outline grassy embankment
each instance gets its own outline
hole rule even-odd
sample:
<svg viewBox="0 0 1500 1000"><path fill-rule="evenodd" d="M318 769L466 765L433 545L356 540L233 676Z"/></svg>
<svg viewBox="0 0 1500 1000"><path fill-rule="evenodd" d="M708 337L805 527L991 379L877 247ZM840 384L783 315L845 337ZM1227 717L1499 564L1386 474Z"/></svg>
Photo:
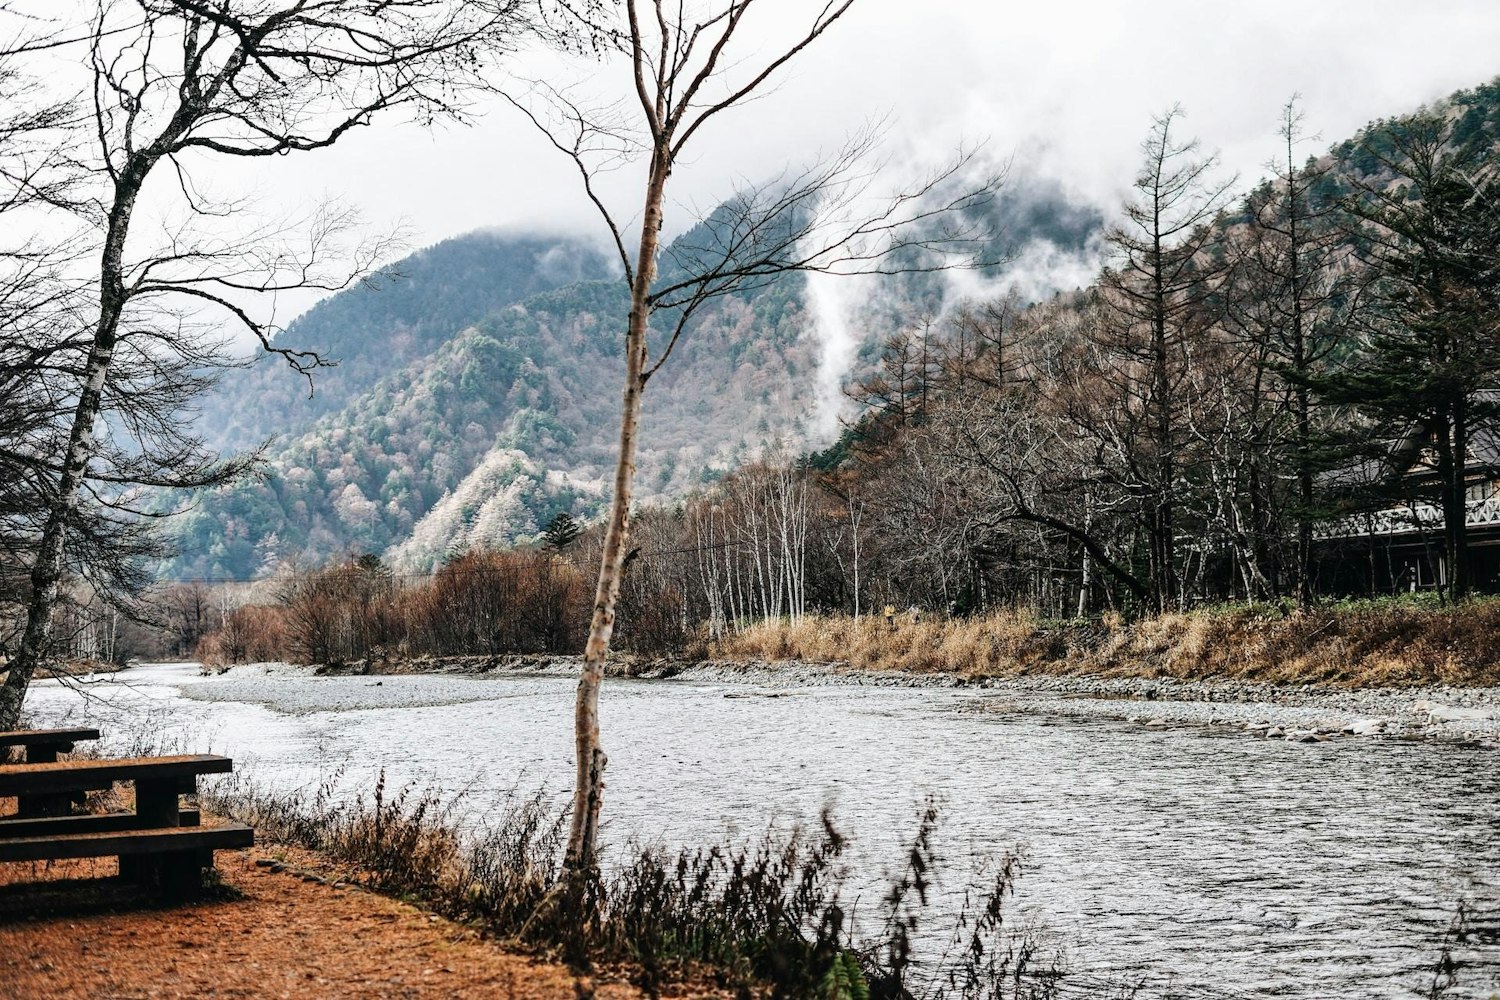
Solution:
<svg viewBox="0 0 1500 1000"><path fill-rule="evenodd" d="M704 646L705 658L846 663L854 668L922 673L944 671L968 677L1050 674L1193 679L1222 679L1283 684L1323 684L1345 686L1500 685L1500 598L1484 598L1446 606L1424 594L1411 598L1347 601L1299 611L1275 605L1218 606L1135 621L1045 621L1025 612L998 612L973 618L912 620L898 614L892 626L882 617L808 617L796 624L770 621Z"/></svg>
<svg viewBox="0 0 1500 1000"><path fill-rule="evenodd" d="M930 804L921 812L905 868L892 877L866 930L851 926L844 837L826 816L817 830L767 836L756 846L709 846L675 852L632 844L605 850L606 870L592 879L582 921L553 905L562 887L562 838L565 816L551 810L543 796L513 800L491 811L482 831L463 833L454 822L457 802L406 790L389 796L379 784L371 801L334 795L332 780L313 793L273 795L239 779L230 779L205 800L215 811L254 824L261 839L308 848L357 872L350 877L376 891L419 904L524 951L564 958L577 969L603 969L610 978L627 978L650 995L693 993L690 983L713 984L727 995L848 1000L903 997L912 1000L1056 1000L1072 981L1035 926L1014 923L1009 904L1020 866L1015 854L996 859L972 884L961 912L942 920L929 905L928 886L944 863L935 850L937 807ZM935 918L954 945L941 954L924 955L918 940ZM1108 982L1089 980L1090 995L1109 1000L1131 992Z"/></svg>

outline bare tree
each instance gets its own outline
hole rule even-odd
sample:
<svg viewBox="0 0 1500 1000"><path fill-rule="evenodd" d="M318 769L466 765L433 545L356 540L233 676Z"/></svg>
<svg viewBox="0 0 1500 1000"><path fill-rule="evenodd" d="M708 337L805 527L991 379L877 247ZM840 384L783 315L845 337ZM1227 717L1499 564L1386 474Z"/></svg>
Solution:
<svg viewBox="0 0 1500 1000"><path fill-rule="evenodd" d="M160 389L152 374L164 358L178 358L186 373L218 359L198 320L205 315L230 320L305 375L324 362L317 355L272 344L272 324L258 317L254 301L294 288L338 288L374 261L378 246L349 262L324 259L351 221L337 210L320 214L300 237L277 225L227 238L192 224L238 217L233 208L208 199L194 177L194 168L215 156L266 157L327 147L377 115L402 108L420 120L455 113L466 87L481 84L485 61L524 28L521 0L100 0L82 44L92 82L85 103L93 152L91 191L74 196L100 250L97 278L87 292L86 351L73 391L32 563L26 627L0 694L0 727L14 725L30 678L48 650L69 532L85 496L98 484L200 485L233 473L176 432L169 408L126 428L145 449L116 448L121 463L111 470L93 467L101 452L100 417L119 393ZM191 223L167 228L160 245L142 254L131 228L148 181L159 176L156 193L171 185ZM135 386L121 385L120 364L134 368Z"/></svg>
<svg viewBox="0 0 1500 1000"><path fill-rule="evenodd" d="M830 0L813 8L803 30L773 56L758 61L736 51L756 0L731 0L689 5L658 0L626 0L614 51L628 67L634 99L631 111L591 112L552 88L539 88L544 107L514 102L576 166L588 198L602 214L631 295L624 346L626 369L617 463L584 663L575 703L576 782L565 862L575 888L593 871L606 756L600 744L597 704L626 558L642 397L651 378L667 361L699 308L718 296L753 288L801 271L894 273L954 265L948 257L935 264L931 252L976 251L982 242L962 227L948 224L987 196L956 184L971 161L966 157L870 207L871 168L863 167L875 137L870 132L857 137L831 158L768 184L741 190L686 240L680 241L668 266L658 266L664 211L670 178L709 122L760 94L779 71L831 29L852 8L854 0ZM598 188L598 173L638 153L646 159L638 236L630 237ZM669 319L654 353L649 340L653 314Z"/></svg>
<svg viewBox="0 0 1500 1000"><path fill-rule="evenodd" d="M1280 126L1281 150L1269 164L1274 178L1247 197L1248 228L1239 250L1229 314L1253 356L1245 386L1248 396L1245 417L1249 427L1246 456L1251 465L1249 499L1252 523L1276 532L1274 485L1284 477L1296 482L1291 514L1296 529L1291 585L1301 605L1312 600L1311 573L1319 407L1310 385L1334 349L1349 338L1364 301L1368 272L1356 266L1342 206L1322 190L1332 185L1333 158L1298 160L1299 149L1308 139L1302 128L1303 115L1295 96L1283 107Z"/></svg>
<svg viewBox="0 0 1500 1000"><path fill-rule="evenodd" d="M1157 118L1142 145L1143 167L1135 182L1136 197L1125 206L1125 222L1108 233L1116 255L1115 266L1105 270L1102 281L1115 322L1109 325L1111 349L1120 356L1121 393L1126 404L1121 414L1140 427L1129 458L1145 509L1152 597L1158 611L1180 597L1178 554L1176 548L1178 471L1182 464L1184 417L1180 395L1191 354L1191 341L1204 329L1205 309L1224 264L1215 244L1222 238L1222 228L1214 225L1233 181L1214 181L1217 159L1198 157L1196 141L1181 142L1173 130L1183 112L1176 106Z"/></svg>

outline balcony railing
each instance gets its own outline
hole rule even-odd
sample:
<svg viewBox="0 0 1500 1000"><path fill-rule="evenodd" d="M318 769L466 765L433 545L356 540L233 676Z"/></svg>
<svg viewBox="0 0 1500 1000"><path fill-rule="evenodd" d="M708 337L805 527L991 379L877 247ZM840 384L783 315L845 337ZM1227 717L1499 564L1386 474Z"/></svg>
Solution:
<svg viewBox="0 0 1500 1000"><path fill-rule="evenodd" d="M1418 503L1406 507L1392 508L1342 518L1320 523L1314 526L1314 537L1321 540L1372 536L1391 536L1427 530L1437 531L1442 529L1444 521L1441 509L1430 503ZM1465 524L1470 527L1493 525L1500 526L1500 495L1480 500L1471 500L1466 503Z"/></svg>

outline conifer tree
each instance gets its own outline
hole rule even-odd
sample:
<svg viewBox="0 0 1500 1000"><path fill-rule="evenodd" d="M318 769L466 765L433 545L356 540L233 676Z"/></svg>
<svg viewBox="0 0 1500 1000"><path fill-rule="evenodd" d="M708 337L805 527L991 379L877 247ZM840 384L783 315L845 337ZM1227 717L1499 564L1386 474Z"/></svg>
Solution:
<svg viewBox="0 0 1500 1000"><path fill-rule="evenodd" d="M575 541L582 532L582 528L567 511L559 511L549 522L543 534L544 545L557 552L563 551Z"/></svg>
<svg viewBox="0 0 1500 1000"><path fill-rule="evenodd" d="M1115 263L1100 276L1108 309L1100 346L1115 359L1116 390L1126 402L1120 415L1129 444L1122 478L1139 500L1147 549L1151 604L1160 612L1180 598L1178 537L1182 471L1186 464L1186 393L1195 341L1205 335L1208 302L1225 267L1217 246L1223 231L1213 224L1226 203L1232 180L1216 179L1217 157L1199 155L1197 140L1181 141L1175 128L1184 112L1176 105L1157 118L1142 145L1143 162L1121 222L1107 232Z"/></svg>
<svg viewBox="0 0 1500 1000"><path fill-rule="evenodd" d="M1459 599L1470 591L1466 527L1468 474L1475 434L1500 417L1500 176L1492 151L1453 143L1453 123L1439 112L1379 126L1366 134L1360 149L1387 169L1358 182L1348 209L1366 224L1366 256L1379 277L1377 306L1363 347L1351 363L1316 384L1328 400L1355 405L1371 424L1370 445L1382 461L1387 485L1404 494L1414 473L1434 473L1435 485L1427 494L1443 514L1444 593Z"/></svg>
<svg viewBox="0 0 1500 1000"><path fill-rule="evenodd" d="M1301 606L1312 602L1313 523L1319 512L1316 482L1324 461L1323 440L1329 415L1310 387L1336 349L1347 342L1360 313L1365 285L1363 270L1352 266L1353 249L1338 199L1318 194L1333 175L1334 161L1313 159L1299 165L1298 148L1308 138L1301 129L1302 114L1296 96L1284 106L1279 132L1283 148L1269 165L1274 177L1246 199L1247 232L1236 267L1236 285L1230 315L1254 358L1253 385L1248 387L1249 499L1256 529L1269 539L1282 537L1286 521L1294 529L1291 589ZM1278 482L1290 482L1291 497L1276 496Z"/></svg>

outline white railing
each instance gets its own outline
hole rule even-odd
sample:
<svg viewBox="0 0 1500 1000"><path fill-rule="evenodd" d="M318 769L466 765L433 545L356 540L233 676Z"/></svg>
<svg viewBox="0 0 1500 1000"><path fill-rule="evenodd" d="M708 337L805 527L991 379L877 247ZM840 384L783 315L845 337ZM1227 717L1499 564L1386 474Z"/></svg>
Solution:
<svg viewBox="0 0 1500 1000"><path fill-rule="evenodd" d="M1430 503L1417 503L1406 507L1392 508L1323 522L1314 526L1314 537L1321 540L1370 536L1386 536L1413 533L1423 530L1441 530L1444 521L1441 509ZM1500 494L1489 498L1467 501L1465 523L1470 526L1500 525Z"/></svg>

